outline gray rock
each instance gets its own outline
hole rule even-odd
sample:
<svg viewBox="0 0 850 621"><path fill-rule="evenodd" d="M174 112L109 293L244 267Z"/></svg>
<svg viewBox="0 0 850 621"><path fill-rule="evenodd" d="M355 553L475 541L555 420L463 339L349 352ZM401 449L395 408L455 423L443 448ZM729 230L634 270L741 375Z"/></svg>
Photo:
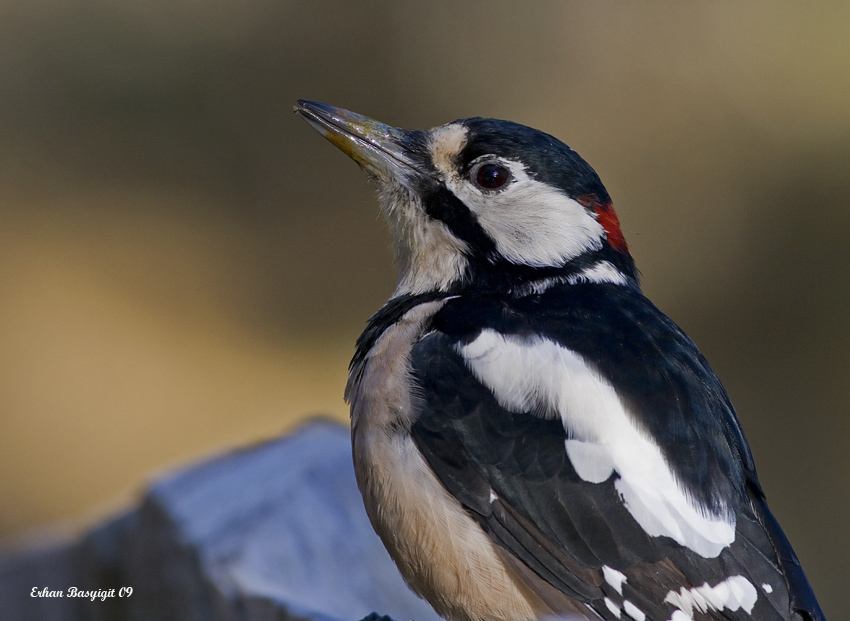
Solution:
<svg viewBox="0 0 850 621"><path fill-rule="evenodd" d="M375 611L403 620L431 621L438 618L429 605L409 591L368 521L354 480L348 429L332 422L316 421L286 437L228 454L165 476L151 486L139 507L93 530L79 540L25 552L0 560L0 602L5 620L96 621L117 619L135 621L178 619L188 621L357 620ZM71 586L81 590L116 590L105 600L67 597ZM30 597L34 587L64 592L62 598ZM118 597L121 587L132 587L132 596Z"/></svg>

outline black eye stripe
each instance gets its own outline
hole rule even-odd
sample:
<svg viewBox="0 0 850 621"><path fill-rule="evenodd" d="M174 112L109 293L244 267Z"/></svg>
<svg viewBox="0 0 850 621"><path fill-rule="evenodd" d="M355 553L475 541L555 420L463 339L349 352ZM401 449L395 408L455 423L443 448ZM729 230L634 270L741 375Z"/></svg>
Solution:
<svg viewBox="0 0 850 621"><path fill-rule="evenodd" d="M510 169L500 162L488 161L475 166L470 172L470 178L473 183L481 189L488 191L498 190L504 188L510 181L512 177Z"/></svg>
<svg viewBox="0 0 850 621"><path fill-rule="evenodd" d="M443 186L438 188L424 197L423 204L426 213L429 217L444 223L455 237L466 242L473 251L481 256L489 257L497 254L495 244L488 236L477 220L464 203L449 190Z"/></svg>

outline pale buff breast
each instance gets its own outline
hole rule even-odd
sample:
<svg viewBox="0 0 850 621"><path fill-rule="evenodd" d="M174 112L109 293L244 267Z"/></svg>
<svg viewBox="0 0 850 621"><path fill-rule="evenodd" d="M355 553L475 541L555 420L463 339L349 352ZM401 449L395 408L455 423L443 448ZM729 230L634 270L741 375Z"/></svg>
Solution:
<svg viewBox="0 0 850 621"><path fill-rule="evenodd" d="M412 345L421 332L423 323L438 310L444 301L426 303L415 307L381 336L368 354L360 383L352 388L351 399L355 472L368 514L376 530L411 588L431 602L439 614L451 620L519 621L536 619L552 611L525 587L517 575L503 560L505 554L467 514L458 501L447 492L426 463L409 435L414 405L410 392L410 356Z"/></svg>

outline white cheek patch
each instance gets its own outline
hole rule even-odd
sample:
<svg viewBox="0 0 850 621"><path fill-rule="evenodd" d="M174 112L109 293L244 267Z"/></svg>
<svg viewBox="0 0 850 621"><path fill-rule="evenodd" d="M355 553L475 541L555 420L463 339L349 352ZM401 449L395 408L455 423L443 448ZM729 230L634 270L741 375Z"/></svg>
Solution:
<svg viewBox="0 0 850 621"><path fill-rule="evenodd" d="M445 180L447 186L470 210L486 233L494 242L499 253L511 262L539 267L559 266L589 250L596 250L602 247L605 233L601 225L586 208L560 190L530 177L521 163L499 160L510 168L513 179L507 188L499 192L482 192L467 179L454 174L448 175Z"/></svg>
<svg viewBox="0 0 850 621"><path fill-rule="evenodd" d="M670 591L663 602L672 604L679 609L673 613L670 621L677 621L681 619L693 619L695 612L704 613L714 610L719 611L726 609L733 611L741 609L747 613L751 613L758 596L755 586L742 575L732 576L712 587L707 582L699 587L683 588L678 592Z"/></svg>
<svg viewBox="0 0 850 621"><path fill-rule="evenodd" d="M590 483L601 483L616 475L614 485L631 515L650 536L668 536L705 558L714 558L735 540L735 519L713 514L684 489L666 463L660 447L640 429L625 408L612 385L587 364L581 356L547 339L525 339L504 335L492 330L484 330L473 342L456 348L470 370L493 394L501 406L512 412L527 413L554 411L560 416L568 436L564 448L579 477Z"/></svg>

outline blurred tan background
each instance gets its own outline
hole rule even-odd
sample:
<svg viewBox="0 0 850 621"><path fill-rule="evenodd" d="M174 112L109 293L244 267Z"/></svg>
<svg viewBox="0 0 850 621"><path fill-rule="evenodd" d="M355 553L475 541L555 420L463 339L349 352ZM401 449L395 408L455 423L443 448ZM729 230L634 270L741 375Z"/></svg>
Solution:
<svg viewBox="0 0 850 621"><path fill-rule="evenodd" d="M82 525L126 502L156 473L215 452L279 434L307 415L323 413L346 420L342 391L354 339L395 283L387 235L358 168L290 112L298 97L333 103L399 126L428 127L472 114L512 119L556 134L595 166L612 195L649 296L689 332L724 380L748 434L766 491L831 620L845 618L850 516L850 311L850 4L773 2L373 2L174 0L30 0L0 3L0 536L8 538L57 521Z"/></svg>

